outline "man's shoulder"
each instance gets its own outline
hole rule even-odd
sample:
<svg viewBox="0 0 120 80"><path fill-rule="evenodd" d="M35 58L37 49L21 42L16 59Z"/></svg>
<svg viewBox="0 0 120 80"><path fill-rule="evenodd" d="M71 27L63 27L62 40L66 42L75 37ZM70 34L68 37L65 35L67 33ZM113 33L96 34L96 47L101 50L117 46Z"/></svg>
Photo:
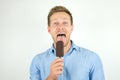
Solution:
<svg viewBox="0 0 120 80"><path fill-rule="evenodd" d="M100 58L99 54L91 50L86 48L80 47L80 51L81 55L87 58L95 60L93 59L97 60L95 59L100 59Z"/></svg>
<svg viewBox="0 0 120 80"><path fill-rule="evenodd" d="M81 51L81 52L89 54L91 54L96 53L91 50L86 48L80 47L79 47Z"/></svg>
<svg viewBox="0 0 120 80"><path fill-rule="evenodd" d="M46 57L49 53L50 49L47 49L47 50L39 53L35 55L33 59L35 59L39 60Z"/></svg>
<svg viewBox="0 0 120 80"><path fill-rule="evenodd" d="M77 51L79 54L84 56L88 56L96 54L96 53L91 50L80 46L75 44L73 41L72 44L73 42L72 46L76 51L77 49Z"/></svg>
<svg viewBox="0 0 120 80"><path fill-rule="evenodd" d="M48 54L50 50L51 49L47 49L47 50L39 53L34 57L43 57L47 55L48 55Z"/></svg>
<svg viewBox="0 0 120 80"><path fill-rule="evenodd" d="M82 47L80 47L78 46L80 54L84 56L97 56L99 55L95 52L89 49Z"/></svg>

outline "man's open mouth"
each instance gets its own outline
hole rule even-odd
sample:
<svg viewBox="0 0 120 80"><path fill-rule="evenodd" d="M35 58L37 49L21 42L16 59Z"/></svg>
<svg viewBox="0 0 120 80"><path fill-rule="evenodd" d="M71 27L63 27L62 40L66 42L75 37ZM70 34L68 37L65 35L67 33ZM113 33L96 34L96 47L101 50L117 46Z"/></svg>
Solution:
<svg viewBox="0 0 120 80"><path fill-rule="evenodd" d="M62 36L66 37L66 35L64 34L58 34L57 37L61 36L62 38Z"/></svg>

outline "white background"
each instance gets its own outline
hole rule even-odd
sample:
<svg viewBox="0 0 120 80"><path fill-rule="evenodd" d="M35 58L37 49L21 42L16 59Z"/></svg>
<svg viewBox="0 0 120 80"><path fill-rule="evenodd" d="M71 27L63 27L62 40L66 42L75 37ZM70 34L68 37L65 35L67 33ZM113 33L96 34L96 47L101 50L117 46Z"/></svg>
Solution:
<svg viewBox="0 0 120 80"><path fill-rule="evenodd" d="M52 7L57 5L61 5L65 6L72 12L74 20L74 30L72 34L71 38L75 43L76 44L80 46L91 50L98 53L99 57L100 56L103 63L105 74L106 80L120 80L120 27L120 1L118 0L0 0L0 80L29 80L29 68L31 61L35 55L42 52L51 47L52 41L51 36L48 34L47 29L47 16L49 11Z"/></svg>

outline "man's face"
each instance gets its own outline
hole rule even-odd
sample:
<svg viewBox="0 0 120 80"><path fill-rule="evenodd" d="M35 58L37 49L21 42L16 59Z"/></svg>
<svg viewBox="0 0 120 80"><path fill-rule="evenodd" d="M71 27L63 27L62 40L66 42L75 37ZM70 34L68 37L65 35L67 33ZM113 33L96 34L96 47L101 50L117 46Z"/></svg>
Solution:
<svg viewBox="0 0 120 80"><path fill-rule="evenodd" d="M48 26L48 31L51 35L54 41L54 43L55 45L57 41L63 41L64 42L64 46L66 46L70 40L70 36L73 30L73 25L71 25L71 22L70 17L67 13L63 12L57 12L53 14L50 18L50 26Z"/></svg>

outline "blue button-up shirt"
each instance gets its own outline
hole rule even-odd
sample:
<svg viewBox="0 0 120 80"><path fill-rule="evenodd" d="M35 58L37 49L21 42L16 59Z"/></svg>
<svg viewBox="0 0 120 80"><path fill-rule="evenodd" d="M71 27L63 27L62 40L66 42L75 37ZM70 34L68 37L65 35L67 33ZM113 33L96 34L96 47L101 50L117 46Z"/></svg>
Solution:
<svg viewBox="0 0 120 80"><path fill-rule="evenodd" d="M102 63L99 56L95 53L91 51L84 48L83 48L76 46L72 41L72 45L69 51L63 56L64 62L64 69L62 75L60 75L58 80L105 80L104 75L104 73ZM50 72L50 66L53 61L57 58L56 55L56 51L54 47L52 46L51 48L44 52L35 56L32 61L30 69L30 80L46 80L46 79L48 76Z"/></svg>

